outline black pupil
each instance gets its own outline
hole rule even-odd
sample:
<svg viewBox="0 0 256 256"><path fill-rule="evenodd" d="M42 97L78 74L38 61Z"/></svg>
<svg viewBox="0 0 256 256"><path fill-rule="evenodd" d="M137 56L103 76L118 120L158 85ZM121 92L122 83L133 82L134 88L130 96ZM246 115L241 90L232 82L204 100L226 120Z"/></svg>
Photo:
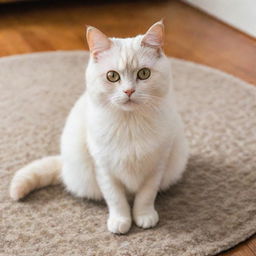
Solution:
<svg viewBox="0 0 256 256"><path fill-rule="evenodd" d="M113 81L117 80L117 74L115 72L111 71L110 73L109 71L109 79Z"/></svg>

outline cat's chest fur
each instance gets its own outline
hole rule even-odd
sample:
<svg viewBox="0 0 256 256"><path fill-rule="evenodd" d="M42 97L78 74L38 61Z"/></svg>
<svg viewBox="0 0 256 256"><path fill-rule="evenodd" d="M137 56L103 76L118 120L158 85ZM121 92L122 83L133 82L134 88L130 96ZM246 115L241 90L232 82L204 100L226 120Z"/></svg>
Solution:
<svg viewBox="0 0 256 256"><path fill-rule="evenodd" d="M168 117L160 117L148 116L130 113L123 113L123 115L107 115L103 112L99 111L93 114L89 114L88 118L87 141L89 149L94 158L99 165L103 165L117 173L122 172L126 169L126 173L142 173L145 169L149 171L155 166L163 149L163 145L168 137L171 128L168 129Z"/></svg>

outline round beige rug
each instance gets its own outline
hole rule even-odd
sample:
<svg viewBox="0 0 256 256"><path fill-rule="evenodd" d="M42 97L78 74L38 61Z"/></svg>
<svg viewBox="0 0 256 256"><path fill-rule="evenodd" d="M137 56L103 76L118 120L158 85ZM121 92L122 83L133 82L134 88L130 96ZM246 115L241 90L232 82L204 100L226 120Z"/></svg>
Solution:
<svg viewBox="0 0 256 256"><path fill-rule="evenodd" d="M84 70L89 54L80 50L70 52L52 52L1 58L0 66L0 203L1 220L0 225L1 238L0 243L1 255L15 256L54 255L90 255L156 256L166 255L173 256L212 255L229 248L251 236L256 230L256 89L251 85L214 69L180 60L172 59L175 85L180 109L186 125L186 132L191 148L191 155L185 176L179 184L170 188L168 192L159 195L155 203L160 215L160 223L156 228L145 230L133 226L127 235L120 236L109 233L106 229L107 208L105 204L74 198L60 186L46 188L32 193L23 202L12 202L8 194L8 186L16 169L37 158L57 153L60 134L66 117L72 105L84 89Z"/></svg>

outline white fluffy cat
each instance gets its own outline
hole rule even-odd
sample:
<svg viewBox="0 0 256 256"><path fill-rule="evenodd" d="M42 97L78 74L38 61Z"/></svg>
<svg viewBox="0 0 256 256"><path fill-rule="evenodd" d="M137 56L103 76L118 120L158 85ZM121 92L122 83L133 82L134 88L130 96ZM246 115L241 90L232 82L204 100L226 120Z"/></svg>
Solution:
<svg viewBox="0 0 256 256"><path fill-rule="evenodd" d="M53 156L44 158L31 163L17 172L12 181L10 189L10 194L13 199L18 200L34 189L57 183L62 181L67 189L76 196L99 200L104 198L109 208L108 230L114 233L126 233L131 228L132 217L138 227L149 228L155 226L159 219L154 203L158 191L166 189L180 179L187 163L188 155L188 147L186 142L182 120L176 110L169 59L164 54L162 50L164 31L164 26L162 22L157 22L143 35L125 39L109 38L97 29L93 27L87 27L87 39L90 50L90 58L86 72L86 91L75 104L67 120L61 139L61 156ZM127 199L127 194L134 194L134 199L132 211Z"/></svg>

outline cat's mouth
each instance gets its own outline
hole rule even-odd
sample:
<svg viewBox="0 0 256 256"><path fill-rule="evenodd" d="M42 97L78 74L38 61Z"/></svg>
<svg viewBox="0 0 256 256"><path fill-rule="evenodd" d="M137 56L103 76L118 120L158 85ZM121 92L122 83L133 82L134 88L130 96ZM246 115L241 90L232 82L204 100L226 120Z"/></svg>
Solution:
<svg viewBox="0 0 256 256"><path fill-rule="evenodd" d="M138 105L138 101L137 103L134 99L127 99L126 101L121 104L121 108L127 111L131 111L135 109Z"/></svg>
<svg viewBox="0 0 256 256"><path fill-rule="evenodd" d="M123 98L119 100L112 101L112 104L113 102L115 106L116 105L121 108L121 109L130 111L136 109L140 104L140 102L136 99L129 97L130 98L126 97L128 98Z"/></svg>
<svg viewBox="0 0 256 256"><path fill-rule="evenodd" d="M129 98L128 100L123 103L126 105L138 104L133 100L133 99Z"/></svg>

